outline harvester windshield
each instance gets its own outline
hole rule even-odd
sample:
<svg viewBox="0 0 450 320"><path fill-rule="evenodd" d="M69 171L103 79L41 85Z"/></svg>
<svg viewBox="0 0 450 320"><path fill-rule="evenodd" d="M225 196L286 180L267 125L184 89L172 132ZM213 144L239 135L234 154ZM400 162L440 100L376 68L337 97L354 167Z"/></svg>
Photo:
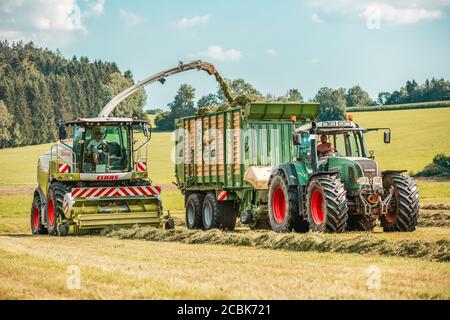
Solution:
<svg viewBox="0 0 450 320"><path fill-rule="evenodd" d="M91 172L100 173L129 171L130 158L129 137L129 131L126 126L111 125L98 126L76 127L75 134L80 139L75 139L75 144L82 142L84 143L77 148L83 151L81 159L81 172Z"/></svg>

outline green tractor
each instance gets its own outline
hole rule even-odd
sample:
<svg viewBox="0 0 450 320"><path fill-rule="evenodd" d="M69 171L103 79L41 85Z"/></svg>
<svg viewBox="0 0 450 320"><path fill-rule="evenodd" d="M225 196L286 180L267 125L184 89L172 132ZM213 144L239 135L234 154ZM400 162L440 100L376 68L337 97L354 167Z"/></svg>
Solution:
<svg viewBox="0 0 450 320"><path fill-rule="evenodd" d="M310 230L322 232L342 232L346 230L363 231L372 230L379 219L384 231L415 231L419 214L419 194L415 181L404 173L407 170L391 170L381 171L379 165L374 159L373 152L367 152L364 136L369 131L384 130L384 143L390 143L391 133L390 128L361 128L353 121L325 121L323 122L312 122L295 128L293 134L294 156L295 162L280 164L273 168L270 176L268 201L270 226L275 231L280 232L294 230L303 231Z"/></svg>

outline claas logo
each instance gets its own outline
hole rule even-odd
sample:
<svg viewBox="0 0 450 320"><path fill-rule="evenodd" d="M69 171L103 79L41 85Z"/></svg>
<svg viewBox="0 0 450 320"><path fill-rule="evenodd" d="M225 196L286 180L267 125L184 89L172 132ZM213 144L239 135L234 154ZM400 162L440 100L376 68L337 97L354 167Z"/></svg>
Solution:
<svg viewBox="0 0 450 320"><path fill-rule="evenodd" d="M117 180L118 178L118 176L106 175L108 176L99 176L98 175L97 180Z"/></svg>

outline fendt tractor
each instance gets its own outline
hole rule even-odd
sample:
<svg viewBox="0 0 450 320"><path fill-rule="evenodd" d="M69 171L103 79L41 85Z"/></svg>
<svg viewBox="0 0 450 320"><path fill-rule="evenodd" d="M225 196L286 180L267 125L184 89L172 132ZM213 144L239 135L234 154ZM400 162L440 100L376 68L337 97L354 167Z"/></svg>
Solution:
<svg viewBox="0 0 450 320"><path fill-rule="evenodd" d="M342 232L346 230L372 230L379 219L384 231L414 231L417 223L419 207L419 196L415 181L405 174L405 170L390 170L382 171L375 160L373 151L367 152L364 136L369 131L384 130L384 143L390 143L391 132L389 128L362 128L351 120L314 122L319 110L319 103L281 103L253 102L237 108L208 114L176 119L176 175L178 185L185 197L187 228L218 229L234 230L238 215L242 224L247 224L252 229L271 228L275 232L297 231Z"/></svg>
<svg viewBox="0 0 450 320"><path fill-rule="evenodd" d="M77 118L59 125L59 140L56 145L52 146L49 152L41 156L38 161L37 172L38 186L34 193L31 211L31 228L33 234L47 234L56 235L80 234L114 225L124 226L136 224L158 226L162 225L162 205L160 197L161 189L148 179L148 159L147 148L151 135L151 129L147 121L134 118L120 118L110 117L111 113L118 104L143 87L157 81L164 83L166 77L189 70L201 70L216 76L217 80L221 79L213 65L202 61L195 61L188 64L179 63L177 67L158 73L128 88L113 98L101 111L97 118ZM169 218L165 223L165 228L174 228L173 221Z"/></svg>

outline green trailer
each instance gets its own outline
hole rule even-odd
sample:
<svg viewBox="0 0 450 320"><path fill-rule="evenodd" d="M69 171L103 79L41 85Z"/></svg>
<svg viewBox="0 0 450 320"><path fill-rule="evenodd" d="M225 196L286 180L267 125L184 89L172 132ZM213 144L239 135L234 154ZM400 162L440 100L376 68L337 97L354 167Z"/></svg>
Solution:
<svg viewBox="0 0 450 320"><path fill-rule="evenodd" d="M405 174L405 170L381 170L372 151L367 153L364 136L371 131L384 130L384 142L389 144L391 137L391 128L362 128L351 120L314 122L320 107L317 103L251 102L242 107L201 115L176 119L175 144L176 175L178 187L185 196L186 226L192 228L234 230L238 215L242 224L247 224L252 229L269 228L276 232L297 231L341 232L345 230L372 230L379 219L384 231L412 231L416 228L419 211L419 194L415 181Z"/></svg>
<svg viewBox="0 0 450 320"><path fill-rule="evenodd" d="M261 103L255 102L242 107L208 114L176 119L176 174L178 186L185 196L187 227L192 228L211 228L234 229L237 214L241 216L241 221L246 222L251 218L250 227L268 226L268 212L267 208L268 190L267 185L272 168L278 164L290 162L294 156L294 148L292 143L285 143L291 141L294 126L311 122L317 115L320 104L287 102L279 103ZM203 211L203 203L206 207Z"/></svg>

